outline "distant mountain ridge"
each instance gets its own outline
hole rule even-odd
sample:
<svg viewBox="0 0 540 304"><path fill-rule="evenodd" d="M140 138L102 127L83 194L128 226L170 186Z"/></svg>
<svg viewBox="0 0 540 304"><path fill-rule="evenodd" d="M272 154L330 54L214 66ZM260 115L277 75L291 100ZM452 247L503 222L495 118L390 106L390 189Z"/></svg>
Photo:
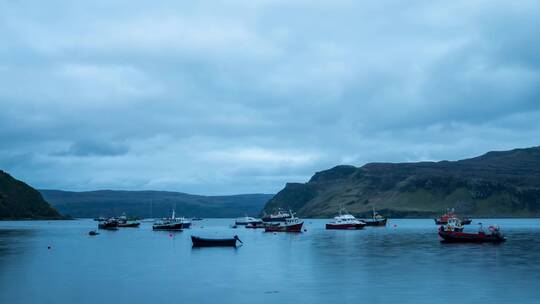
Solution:
<svg viewBox="0 0 540 304"><path fill-rule="evenodd" d="M249 194L214 196L206 196L167 191L130 191L104 190L80 192L53 190L40 190L43 197L62 213L75 217L91 218L101 216L118 216L125 212L128 216L149 217L164 217L170 214L174 207L178 216L194 217L237 217L245 214L254 215L258 214L268 200L272 198L273 194Z"/></svg>
<svg viewBox="0 0 540 304"><path fill-rule="evenodd" d="M0 219L4 220L23 219L62 219L63 217L45 201L39 192L30 186L23 182L14 178L4 171L0 170Z"/></svg>
<svg viewBox="0 0 540 304"><path fill-rule="evenodd" d="M369 163L361 167L342 165L317 173L306 183L289 183L264 207L264 212L269 212L278 207L284 208L291 207L304 217L328 217L336 213L342 205L352 213L363 214L369 213L372 208L382 210L389 216L400 217L422 217L433 216L452 206L460 212L473 216L492 217L496 216L513 217L540 217L540 147L498 152L490 152L478 157L456 161L404 163Z"/></svg>

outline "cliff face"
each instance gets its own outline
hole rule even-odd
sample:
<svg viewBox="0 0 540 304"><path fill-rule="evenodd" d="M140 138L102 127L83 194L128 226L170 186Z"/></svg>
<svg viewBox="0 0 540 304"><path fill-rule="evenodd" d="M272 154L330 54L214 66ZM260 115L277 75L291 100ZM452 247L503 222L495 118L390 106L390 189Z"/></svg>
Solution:
<svg viewBox="0 0 540 304"><path fill-rule="evenodd" d="M38 191L21 181L15 179L4 171L0 170L0 219L60 219L63 217L44 200Z"/></svg>
<svg viewBox="0 0 540 304"><path fill-rule="evenodd" d="M286 208L291 207L304 217L328 217L334 215L342 206L352 213L360 214L369 212L373 208L381 210L389 216L402 217L425 217L435 215L452 206L461 213L473 216L493 217L497 216L534 217L540 216L540 147L499 152L490 152L479 157L457 161L405 163L370 163L358 168L353 166L338 166L328 170L317 172L306 184L290 183L267 203L264 211L269 212L278 207Z"/></svg>

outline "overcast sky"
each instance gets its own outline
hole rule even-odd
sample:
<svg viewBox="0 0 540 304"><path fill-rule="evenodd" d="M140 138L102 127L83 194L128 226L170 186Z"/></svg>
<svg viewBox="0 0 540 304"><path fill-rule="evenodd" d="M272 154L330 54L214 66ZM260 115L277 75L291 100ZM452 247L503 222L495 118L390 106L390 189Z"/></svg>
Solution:
<svg viewBox="0 0 540 304"><path fill-rule="evenodd" d="M540 145L540 6L538 1L208 1L0 1L0 168L38 188L74 190L115 189L160 189L203 194L276 193L288 182L306 182L313 173L340 164L362 165L373 161L457 160L490 151Z"/></svg>

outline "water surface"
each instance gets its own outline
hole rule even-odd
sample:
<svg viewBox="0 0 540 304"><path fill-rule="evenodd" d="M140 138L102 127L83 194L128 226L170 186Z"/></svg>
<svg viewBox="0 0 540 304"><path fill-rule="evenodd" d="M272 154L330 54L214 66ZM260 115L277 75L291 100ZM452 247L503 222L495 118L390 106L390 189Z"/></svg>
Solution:
<svg viewBox="0 0 540 304"><path fill-rule="evenodd" d="M368 227L361 231L329 231L324 229L325 220L306 220L306 232L299 234L274 234L244 228L230 229L231 219L212 219L195 222L192 229L176 233L151 231L151 223L143 223L140 228L127 228L116 231L101 231L100 235L92 237L86 234L98 225L93 220L18 222L0 222L0 303L252 303L256 302L305 303L329 303L340 301L379 303L429 303L455 301L462 303L540 303L540 219L482 220L483 222L500 224L509 240L503 244L443 244L439 242L433 220L391 220L386 228ZM239 248L191 248L190 235L213 237L229 237L236 233L245 244Z"/></svg>

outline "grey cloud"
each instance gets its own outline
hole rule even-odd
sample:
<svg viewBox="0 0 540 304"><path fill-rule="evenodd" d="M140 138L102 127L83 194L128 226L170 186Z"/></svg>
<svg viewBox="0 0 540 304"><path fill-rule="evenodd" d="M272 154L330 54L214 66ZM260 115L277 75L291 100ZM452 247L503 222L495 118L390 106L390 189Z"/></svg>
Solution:
<svg viewBox="0 0 540 304"><path fill-rule="evenodd" d="M82 157L93 156L118 156L126 154L129 150L127 146L120 144L109 142L102 142L90 141L79 141L72 144L70 146L67 150L56 153L53 155L60 156L78 156Z"/></svg>
<svg viewBox="0 0 540 304"><path fill-rule="evenodd" d="M540 53L535 39L540 35L538 2L454 1L450 3L386 1L374 3L347 1L322 2L304 1L219 2L210 4L198 1L148 3L144 1L98 1L74 3L60 0L49 2L3 2L0 6L0 82L0 166L37 187L81 190L101 188L136 189L163 189L202 193L276 192L288 181L305 182L313 172L344 163L359 165L371 161L403 161L453 159L474 156L489 150L538 145L540 110Z"/></svg>

